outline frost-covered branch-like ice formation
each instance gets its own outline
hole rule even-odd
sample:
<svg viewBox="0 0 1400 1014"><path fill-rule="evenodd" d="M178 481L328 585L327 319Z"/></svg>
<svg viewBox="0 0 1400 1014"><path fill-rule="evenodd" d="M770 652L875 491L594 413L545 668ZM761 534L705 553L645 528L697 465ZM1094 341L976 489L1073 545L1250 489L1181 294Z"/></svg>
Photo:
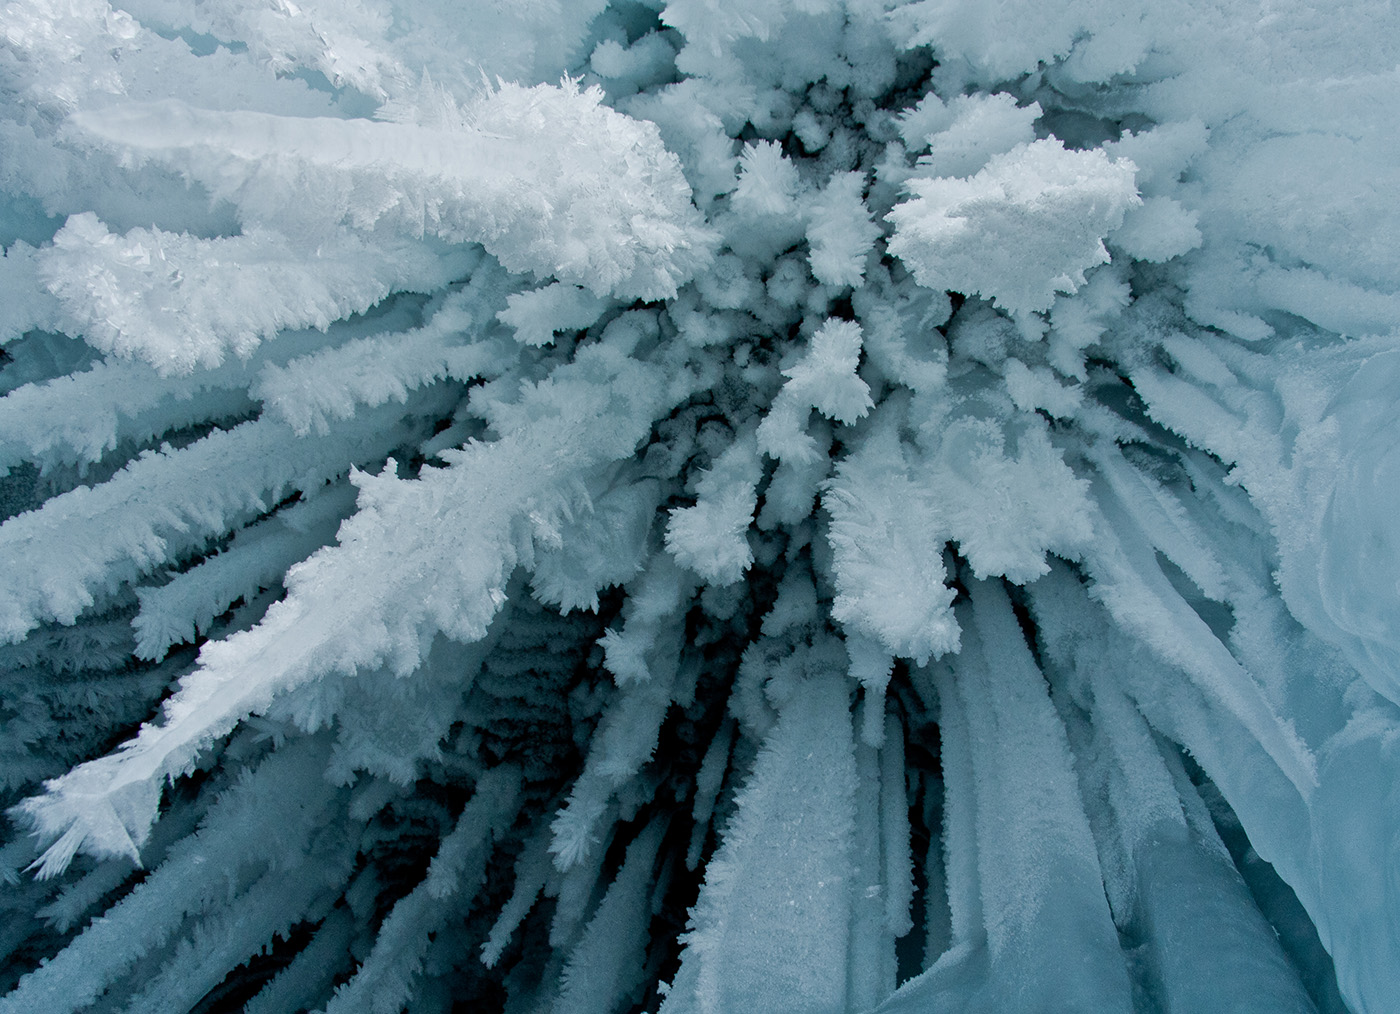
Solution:
<svg viewBox="0 0 1400 1014"><path fill-rule="evenodd" d="M0 13L0 591L0 1014L90 1010L843 1014L1033 1010L1385 1013L1400 995L1400 538L1396 534L1400 303L1397 14L1390 3L1146 0L641 0L637 2L15 0Z"/></svg>

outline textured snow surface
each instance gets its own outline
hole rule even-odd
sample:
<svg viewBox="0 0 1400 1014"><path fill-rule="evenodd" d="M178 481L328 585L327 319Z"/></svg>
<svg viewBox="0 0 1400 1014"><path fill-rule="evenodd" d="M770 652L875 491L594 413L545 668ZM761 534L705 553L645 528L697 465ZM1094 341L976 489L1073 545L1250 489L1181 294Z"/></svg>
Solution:
<svg viewBox="0 0 1400 1014"><path fill-rule="evenodd" d="M1388 0L517 0L0 0L0 1014L120 1011L892 1014L1035 1011L1388 1014L1400 998L1400 135L1400 9Z"/></svg>

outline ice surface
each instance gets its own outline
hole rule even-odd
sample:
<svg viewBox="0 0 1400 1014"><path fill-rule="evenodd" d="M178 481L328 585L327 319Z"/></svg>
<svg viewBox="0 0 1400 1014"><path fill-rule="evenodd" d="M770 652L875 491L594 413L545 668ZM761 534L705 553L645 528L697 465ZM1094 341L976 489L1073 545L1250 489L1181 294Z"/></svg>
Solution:
<svg viewBox="0 0 1400 1014"><path fill-rule="evenodd" d="M1259 1011L1389 1014L1400 995L1400 540L1398 187L1400 15L1388 0L1080 0L1050 5L1023 0L520 0L19 0L0 7L0 800L0 1014L105 1009L585 1012Z"/></svg>

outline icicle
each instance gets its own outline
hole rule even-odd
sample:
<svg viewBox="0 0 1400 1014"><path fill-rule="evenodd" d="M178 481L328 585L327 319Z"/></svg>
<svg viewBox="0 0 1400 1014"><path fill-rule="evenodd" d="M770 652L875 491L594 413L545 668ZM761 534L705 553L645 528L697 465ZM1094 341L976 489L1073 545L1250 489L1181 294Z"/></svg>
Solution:
<svg viewBox="0 0 1400 1014"><path fill-rule="evenodd" d="M1130 985L1104 892L1096 848L1082 802L1066 736L1005 594L996 583L973 582L970 630L964 622L965 646L957 661L953 687L967 714L975 808L977 877L986 937L985 959L975 938L969 951L956 949L931 970L896 993L887 1010L913 1010L918 1003L981 1005L989 1009L1010 1009L1039 992L1042 982L1055 981L1055 1003L1070 1009L1130 1012ZM946 764L944 773L952 780L955 767Z"/></svg>
<svg viewBox="0 0 1400 1014"><path fill-rule="evenodd" d="M662 725L673 699L684 630L679 617L667 617L657 632L655 648L648 655L650 679L627 685L610 703L591 742L584 768L569 796L569 801L554 820L555 839L550 848L561 871L584 859L595 843L598 823L610 799L652 759Z"/></svg>
<svg viewBox="0 0 1400 1014"><path fill-rule="evenodd" d="M873 405L868 386L857 374L861 343L861 328L857 323L832 318L814 333L806 355L783 373L788 379L757 430L757 448L776 459L794 459L799 463L812 460L820 453L817 442L806 430L807 419L813 407L829 418L849 426L867 415Z"/></svg>
<svg viewBox="0 0 1400 1014"><path fill-rule="evenodd" d="M925 803L924 812L926 825L930 831L928 850L923 858L926 887L924 910L923 944L921 970L926 972L952 947L953 937L951 914L949 906L950 887L944 849L944 834L943 780L925 777L924 782Z"/></svg>
<svg viewBox="0 0 1400 1014"><path fill-rule="evenodd" d="M912 928L911 908L914 890L908 801L906 794L906 773L904 753L904 731L899 716L891 711L885 715L883 744L880 749L880 793L882 857L886 929L894 938L904 937Z"/></svg>
<svg viewBox="0 0 1400 1014"><path fill-rule="evenodd" d="M1227 579L1221 564L1210 552L1207 540L1197 528L1183 506L1171 492L1130 464L1118 449L1099 441L1091 452L1092 458L1124 512L1138 525L1154 546L1185 573L1208 598L1223 602L1227 594Z"/></svg>
<svg viewBox="0 0 1400 1014"><path fill-rule="evenodd" d="M481 963L488 968L494 967L515 931L533 906L553 864L548 849L550 836L542 831L530 838L514 867L515 884L511 895L501 910L488 935L488 940L481 945Z"/></svg>
<svg viewBox="0 0 1400 1014"><path fill-rule="evenodd" d="M596 822L601 832L584 855L575 863L560 872L556 857L552 876L546 883L546 892L556 897L557 901L549 933L549 943L560 960L576 939L598 890L603 863L617 829L617 804L613 803L603 809ZM551 831L557 833L552 823Z"/></svg>
<svg viewBox="0 0 1400 1014"><path fill-rule="evenodd" d="M862 686L865 696L862 708L861 739L864 744L877 749L883 746L885 731L885 694L893 670L894 658L873 641L859 634L848 634L845 639L846 647L850 660L850 676Z"/></svg>
<svg viewBox="0 0 1400 1014"><path fill-rule="evenodd" d="M338 989L324 1014L398 1014L411 992L414 977L419 974L429 941L436 930L459 909L459 894L469 909L489 858L493 838L501 834L514 816L520 785L520 772L501 766L483 775L452 832L444 838L424 880L410 894L399 901L379 929L373 950L350 980Z"/></svg>
<svg viewBox="0 0 1400 1014"><path fill-rule="evenodd" d="M62 839L51 855L62 866L82 844L99 854L128 851L150 824L163 780L184 770L198 751L250 714L268 709L276 696L329 673L347 673L369 665L386 664L404 676L414 670L437 632L465 642L481 639L504 602L506 584L517 560L517 525L533 512L557 516L565 510L583 472L631 453L659 410L654 368L596 345L556 371L550 383L524 389L509 418L496 419L501 439L450 453L447 468L425 468L416 480L399 480L390 465L379 477L358 476L359 512L339 529L339 546L325 548L287 575L288 597L272 606L258 626L203 649L200 668L184 679L181 690L166 702L164 725L148 725L119 753L92 761L48 784L48 793L21 804L45 834ZM350 586L376 590L347 602L340 591ZM393 427L379 426L375 437L394 439ZM432 595L419 594L430 573Z"/></svg>
<svg viewBox="0 0 1400 1014"><path fill-rule="evenodd" d="M940 664L930 671L937 689L943 793L941 841L946 870L947 902L950 913L951 942L955 946L977 946L985 941L977 834L977 796L967 713L953 680L952 669Z"/></svg>
<svg viewBox="0 0 1400 1014"><path fill-rule="evenodd" d="M412 391L444 379L465 382L493 372L506 360L499 343L487 340L465 341L462 332L468 325L465 315L442 311L425 326L412 332L360 339L293 360L284 366L270 364L262 370L250 392L264 404L265 413L286 423L300 436L329 433L330 425L352 417L361 406L376 407L390 401L405 403Z"/></svg>
<svg viewBox="0 0 1400 1014"><path fill-rule="evenodd" d="M1251 1008L1284 1014L1314 1014L1315 1008L1280 947L1278 934L1261 914L1214 829L1196 793L1177 761L1172 765L1174 780L1188 813L1199 812L1188 834L1165 835L1139 843L1133 854L1137 880L1136 928L1146 940L1149 964L1162 1008L1169 1011L1237 1011Z"/></svg>
<svg viewBox="0 0 1400 1014"><path fill-rule="evenodd" d="M634 1001L644 967L644 952L648 937L650 898L657 855L667 824L658 817L628 846L622 868L603 898L564 967L561 992L554 1006L554 1014L611 1014L629 997Z"/></svg>
<svg viewBox="0 0 1400 1014"><path fill-rule="evenodd" d="M727 719L721 725L707 749L695 778L695 795L692 809L693 831L686 857L686 868L693 871L697 868L710 826L716 800L722 787L735 729L734 723Z"/></svg>
<svg viewBox="0 0 1400 1014"><path fill-rule="evenodd" d="M198 913L240 879L245 867L259 868L306 854L311 836L327 817L326 809L337 793L322 776L328 747L325 737L305 739L273 754L212 806L198 833L174 845L164 862L101 918L94 921L57 956L22 979L14 991L0 999L0 1013L17 1014L38 1010L55 1012L85 1007L121 977L147 950L163 943L188 915Z"/></svg>
<svg viewBox="0 0 1400 1014"><path fill-rule="evenodd" d="M1317 783L1316 760L1291 726L1276 714L1254 681L1166 579L1149 551L1124 537L1134 531L1129 520L1111 498L1101 498L1098 535L1086 556L1086 567L1096 580L1091 593L1103 603L1115 620L1167 662L1180 668L1201 690L1248 729L1306 800Z"/></svg>
<svg viewBox="0 0 1400 1014"><path fill-rule="evenodd" d="M376 461L415 431L402 407L366 411L324 439L300 439L280 423L259 419L213 433L184 448L145 452L104 484L71 490L46 502L42 508L10 519L0 527L0 568L11 576L0 593L0 640L15 641L47 619L70 624L104 592L262 512L292 489L314 489L356 463ZM432 396L413 408L429 408ZM41 543L45 548L41 555L32 550Z"/></svg>
<svg viewBox="0 0 1400 1014"><path fill-rule="evenodd" d="M483 95L472 111L473 125L450 127L201 109L176 100L129 104L74 116L74 123L97 141L146 161L155 161L208 185L215 195L236 201L246 222L310 236L330 235L337 226L414 236L432 232L452 242L479 241L510 270L537 272L625 298L668 298L712 257L713 236L692 206L675 156L666 151L653 124L630 119L601 104L601 90L565 86L503 84ZM557 147L566 136L578 144L562 174L557 159L539 157L535 152Z"/></svg>
<svg viewBox="0 0 1400 1014"><path fill-rule="evenodd" d="M270 229L250 227L237 237L206 239L154 229L134 229L121 236L113 235L91 212L71 216L40 257L40 272L49 291L60 299L62 329L117 357L145 359L163 376L219 367L230 353L246 360L262 342L285 330L313 327L323 330L333 321L367 310L394 291L432 292L466 273L475 259L468 250L441 254L418 242L377 242L349 234L334 235L315 245Z"/></svg>
<svg viewBox="0 0 1400 1014"><path fill-rule="evenodd" d="M347 482L325 490L311 492L304 500L238 532L228 549L181 573L164 585L137 589L141 609L132 622L137 635L137 656L144 659L160 659L173 644L194 640L197 635L207 633L213 620L239 598L251 599L260 587L269 587L281 581L288 568L331 541L341 520L354 510L355 488Z"/></svg>
<svg viewBox="0 0 1400 1014"><path fill-rule="evenodd" d="M329 904L328 892L342 888L354 858L353 839L348 834L333 847L309 852L298 864L269 872L238 897L196 925L154 979L144 983L129 1002L128 1010L163 1014L185 1014L224 979L229 972L269 945L275 935L285 937L296 922L320 920Z"/></svg>
<svg viewBox="0 0 1400 1014"><path fill-rule="evenodd" d="M246 1005L245 1014L283 1014L287 1011L308 1008L321 996L328 992L343 963L348 963L351 942L357 929L354 919L345 908L336 908L323 921L309 944Z"/></svg>
<svg viewBox="0 0 1400 1014"><path fill-rule="evenodd" d="M851 860L851 920L848 941L847 1010L870 1011L890 994L895 987L894 937L887 926L885 884L882 874L883 858L880 769L880 759L876 747L860 740L855 745L856 783L855 830ZM860 713L872 705L863 701L857 709L856 724L863 727L870 722Z"/></svg>
<svg viewBox="0 0 1400 1014"><path fill-rule="evenodd" d="M845 674L820 672L813 675L786 704L755 765L717 855L708 865L705 885L696 904L679 975L663 1005L665 1014L690 1010L713 1014L738 1009L801 1010L817 1014L836 1014L845 1010L852 843L855 821L856 772Z"/></svg>

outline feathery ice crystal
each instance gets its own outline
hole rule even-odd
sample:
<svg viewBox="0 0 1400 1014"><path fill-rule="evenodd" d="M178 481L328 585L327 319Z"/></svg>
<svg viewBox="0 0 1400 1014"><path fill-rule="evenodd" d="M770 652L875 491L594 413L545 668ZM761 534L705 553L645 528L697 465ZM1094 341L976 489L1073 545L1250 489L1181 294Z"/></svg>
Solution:
<svg viewBox="0 0 1400 1014"><path fill-rule="evenodd" d="M984 1011L1382 1012L1400 997L1400 308L1400 10L1386 0L912 0L201 0L10 0L0 17L0 805L0 1014L129 1011L841 1014Z"/></svg>

